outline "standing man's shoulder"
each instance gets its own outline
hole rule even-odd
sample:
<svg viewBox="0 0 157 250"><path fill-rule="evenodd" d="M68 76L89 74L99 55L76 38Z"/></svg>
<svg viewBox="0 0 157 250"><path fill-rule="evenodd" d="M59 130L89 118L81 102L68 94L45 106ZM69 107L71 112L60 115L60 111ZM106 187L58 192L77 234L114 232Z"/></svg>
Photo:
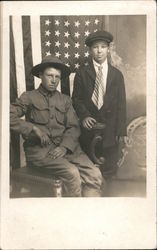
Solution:
<svg viewBox="0 0 157 250"><path fill-rule="evenodd" d="M108 64L109 66L114 73L120 76L123 76L122 72L116 67L114 66L109 63Z"/></svg>
<svg viewBox="0 0 157 250"><path fill-rule="evenodd" d="M117 83L117 84L122 85L120 84L124 83L124 78L123 74L119 69L114 66L110 64L108 64L110 69L111 74L118 80Z"/></svg>

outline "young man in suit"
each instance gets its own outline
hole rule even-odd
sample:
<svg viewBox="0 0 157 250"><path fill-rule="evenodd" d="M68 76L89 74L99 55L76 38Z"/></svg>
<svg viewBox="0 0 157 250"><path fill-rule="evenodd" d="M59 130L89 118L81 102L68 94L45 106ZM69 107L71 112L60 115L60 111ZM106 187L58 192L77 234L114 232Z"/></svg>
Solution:
<svg viewBox="0 0 157 250"><path fill-rule="evenodd" d="M116 68L111 65L108 60L109 46L113 40L113 36L109 32L100 30L91 34L86 38L85 43L89 48L91 56L87 66L83 67L75 74L73 96L72 95L73 105L80 120L81 126L81 134L80 141L83 149L90 157L89 146L93 138L93 134L91 131L94 125L98 122L104 123L105 127L103 133L103 141L99 150L106 160L101 169L104 176L115 173L117 169L118 146L119 140L124 140L124 136L126 136L126 98L123 74Z"/></svg>
<svg viewBox="0 0 157 250"><path fill-rule="evenodd" d="M40 171L45 171L59 178L63 181L64 192L64 196L77 197L83 196L86 197L99 197L101 194L101 188L102 176L99 169L91 162L87 156L81 149L78 140L80 133L78 118L72 106L71 98L57 91L56 89L61 79L65 79L70 73L70 69L57 58L53 56L48 56L43 59L41 63L32 68L32 74L41 79L41 83L38 89L24 92L11 106L10 115L10 122L11 130L22 135L24 139L24 148L26 156L27 165L37 169ZM26 120L20 119L24 115L26 116Z"/></svg>

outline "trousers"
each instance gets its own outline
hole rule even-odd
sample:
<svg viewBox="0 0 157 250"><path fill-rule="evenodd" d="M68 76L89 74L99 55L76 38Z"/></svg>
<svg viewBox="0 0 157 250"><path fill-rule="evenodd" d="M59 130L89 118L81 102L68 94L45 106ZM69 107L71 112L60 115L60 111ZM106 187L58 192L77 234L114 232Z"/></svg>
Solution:
<svg viewBox="0 0 157 250"><path fill-rule="evenodd" d="M38 170L40 171L44 171L50 174L54 175L62 180L63 186L63 196L68 197L99 197L101 196L101 192L102 176L100 171L98 167L97 167L92 163L84 152L82 152L79 156L69 161L69 160L68 154L66 157L53 159L47 156L45 158L31 162L32 167L40 169ZM30 166L30 161L29 164Z"/></svg>

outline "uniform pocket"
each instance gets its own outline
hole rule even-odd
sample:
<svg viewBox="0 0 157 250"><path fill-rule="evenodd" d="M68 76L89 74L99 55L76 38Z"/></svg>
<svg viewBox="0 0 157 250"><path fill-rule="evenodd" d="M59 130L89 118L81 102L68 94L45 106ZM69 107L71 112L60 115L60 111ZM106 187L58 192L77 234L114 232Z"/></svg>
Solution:
<svg viewBox="0 0 157 250"><path fill-rule="evenodd" d="M55 107L55 115L56 119L59 124L64 125L65 119L65 111L66 113L65 108L61 107Z"/></svg>
<svg viewBox="0 0 157 250"><path fill-rule="evenodd" d="M33 103L32 108L30 113L31 121L38 124L47 124L49 120L49 108L47 107L45 107L39 104L34 104Z"/></svg>

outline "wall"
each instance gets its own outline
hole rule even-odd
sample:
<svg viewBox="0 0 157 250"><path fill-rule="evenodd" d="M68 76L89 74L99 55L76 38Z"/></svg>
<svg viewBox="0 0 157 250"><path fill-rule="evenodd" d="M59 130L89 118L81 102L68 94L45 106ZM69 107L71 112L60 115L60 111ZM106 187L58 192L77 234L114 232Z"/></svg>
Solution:
<svg viewBox="0 0 157 250"><path fill-rule="evenodd" d="M108 30L113 34L114 38L114 43L111 49L111 54L116 65L123 73L125 80L126 91L127 101L127 111L128 123L135 118L142 115L146 115L146 16L142 15L130 15L124 16L109 16Z"/></svg>
<svg viewBox="0 0 157 250"><path fill-rule="evenodd" d="M111 59L113 60L113 64L120 69L123 73L125 81L127 102L127 122L129 125L130 131L129 136L131 142L126 144L124 149L122 149L120 159L120 167L118 173L117 178L127 180L145 181L146 177L146 121L145 117L140 116L146 116L146 16L142 15L135 16L131 15L125 16L120 16L109 16L108 29L114 36L114 42L111 48ZM134 193L137 195L137 192Z"/></svg>

